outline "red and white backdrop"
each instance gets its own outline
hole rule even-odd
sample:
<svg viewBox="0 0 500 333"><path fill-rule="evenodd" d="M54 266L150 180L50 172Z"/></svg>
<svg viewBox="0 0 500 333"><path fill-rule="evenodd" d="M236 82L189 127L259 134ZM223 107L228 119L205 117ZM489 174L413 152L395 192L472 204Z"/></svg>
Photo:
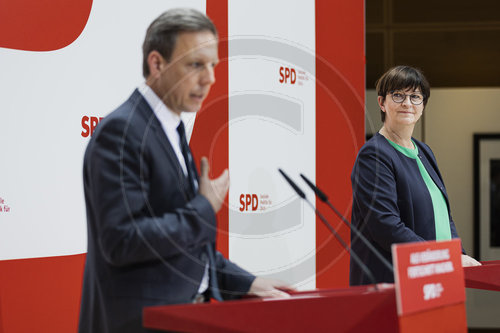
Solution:
<svg viewBox="0 0 500 333"><path fill-rule="evenodd" d="M45 0L4 0L0 4L0 113L0 332L76 331L86 244L86 224L82 180L83 153L94 128L101 118L123 102L143 79L141 73L141 44L148 24L164 10L176 7L193 7L207 13L214 21L220 32L219 65L216 70L217 81L204 107L196 116L185 116L191 146L196 157L209 156L214 177L227 167L230 171L231 185L226 205L219 214L218 248L228 257L256 274L279 278L294 284L300 289L348 286L348 256L306 204L302 203L280 176L277 169L282 168L306 190L298 175L303 173L325 190L339 210L349 217L351 204L350 173L356 154L364 140L364 1L264 0L242 1L194 0L161 1ZM323 204L316 202L312 192L306 191L307 195L329 219L346 240L350 234Z"/></svg>

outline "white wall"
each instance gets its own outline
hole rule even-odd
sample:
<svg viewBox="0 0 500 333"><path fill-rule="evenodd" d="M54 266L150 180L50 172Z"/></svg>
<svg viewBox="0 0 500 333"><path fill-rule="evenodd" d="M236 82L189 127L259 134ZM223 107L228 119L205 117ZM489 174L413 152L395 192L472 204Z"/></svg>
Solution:
<svg viewBox="0 0 500 333"><path fill-rule="evenodd" d="M473 134L484 132L500 133L500 88L436 88L431 90L431 97L424 113L423 124L425 128L425 141L432 149L436 157L449 195L452 214L465 249L472 256L473 245ZM500 292L490 292L471 289L467 289L467 312L468 326L477 328L484 327L500 327ZM368 133L376 132L381 125L375 90L367 90L366 99L366 127ZM420 137L419 133L420 129L416 128L416 138Z"/></svg>

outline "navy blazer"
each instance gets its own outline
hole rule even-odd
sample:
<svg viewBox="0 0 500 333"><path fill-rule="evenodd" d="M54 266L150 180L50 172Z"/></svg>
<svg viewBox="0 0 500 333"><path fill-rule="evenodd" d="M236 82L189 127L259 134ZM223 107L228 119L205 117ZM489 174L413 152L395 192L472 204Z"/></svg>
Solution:
<svg viewBox="0 0 500 333"><path fill-rule="evenodd" d="M417 161L404 155L392 147L385 137L377 133L359 151L351 176L353 195L352 222L385 258L392 262L391 245L395 243L399 243L432 240L436 239L433 205L429 192L418 168ZM372 271L377 282L394 282L394 276L365 245L351 233L351 243L352 249L368 267ZM414 139L419 151L418 156L431 177L444 196L449 212L450 208L447 193L434 156L430 148L426 144ZM368 284L372 283L351 257L350 264L350 285ZM452 238L458 238L457 232L450 213L449 218Z"/></svg>
<svg viewBox="0 0 500 333"><path fill-rule="evenodd" d="M215 213L207 199L198 193L191 193L188 182L170 143L153 111L137 89L126 102L99 123L89 143L84 158L84 186L88 226L88 246L83 285L79 332L142 332L142 309L146 306L191 302L197 293L207 263L206 244L214 246L216 237L216 220ZM219 287L225 299L234 298L248 291L254 277L217 253L216 259Z"/></svg>

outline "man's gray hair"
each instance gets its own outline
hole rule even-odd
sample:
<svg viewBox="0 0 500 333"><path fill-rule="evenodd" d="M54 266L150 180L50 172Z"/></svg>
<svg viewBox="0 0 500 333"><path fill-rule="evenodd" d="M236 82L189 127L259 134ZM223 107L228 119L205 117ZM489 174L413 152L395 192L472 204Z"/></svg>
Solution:
<svg viewBox="0 0 500 333"><path fill-rule="evenodd" d="M217 37L217 31L215 26L211 20L204 14L194 9L186 8L177 8L166 11L162 14L151 23L147 30L143 46L143 75L146 79L150 73L147 61L148 56L152 51L157 50L168 62L174 50L178 34L182 32L210 31Z"/></svg>

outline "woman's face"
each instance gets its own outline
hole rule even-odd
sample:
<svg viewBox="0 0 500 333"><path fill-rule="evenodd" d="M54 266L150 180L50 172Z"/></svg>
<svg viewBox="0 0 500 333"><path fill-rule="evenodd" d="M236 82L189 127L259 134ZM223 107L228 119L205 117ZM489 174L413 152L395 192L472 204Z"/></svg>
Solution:
<svg viewBox="0 0 500 333"><path fill-rule="evenodd" d="M400 90L388 93L385 97L379 96L378 101L381 110L385 112L385 124L394 126L415 125L420 118L424 109L423 98L419 88L415 89L408 88L410 89Z"/></svg>

